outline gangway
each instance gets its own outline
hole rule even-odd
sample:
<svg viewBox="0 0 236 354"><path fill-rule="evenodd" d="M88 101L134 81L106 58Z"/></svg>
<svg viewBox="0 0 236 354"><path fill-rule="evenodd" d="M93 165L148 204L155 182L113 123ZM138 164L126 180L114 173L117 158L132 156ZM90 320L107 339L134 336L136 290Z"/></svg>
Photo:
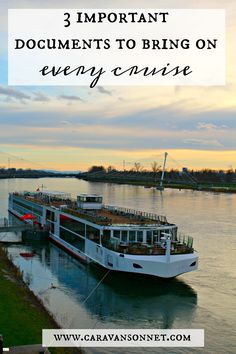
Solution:
<svg viewBox="0 0 236 354"><path fill-rule="evenodd" d="M10 221L6 218L0 218L0 233L3 232L16 232L21 231L30 230L34 229L34 225L26 224L27 223L15 224L12 225L8 222Z"/></svg>

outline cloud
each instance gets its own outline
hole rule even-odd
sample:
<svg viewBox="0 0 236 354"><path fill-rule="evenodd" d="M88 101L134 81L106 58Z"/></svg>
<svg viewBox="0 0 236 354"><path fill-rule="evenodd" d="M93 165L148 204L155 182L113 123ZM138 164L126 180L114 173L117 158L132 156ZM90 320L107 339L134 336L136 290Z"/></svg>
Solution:
<svg viewBox="0 0 236 354"><path fill-rule="evenodd" d="M106 89L102 86L97 86L97 91L98 89L99 93L108 95L112 96L112 91Z"/></svg>
<svg viewBox="0 0 236 354"><path fill-rule="evenodd" d="M63 104L57 101L57 110L50 106L53 102L52 97L50 102L43 106L33 108L32 104L19 109L2 108L0 122L1 126L0 139L2 144L13 143L23 145L27 143L40 146L43 142L49 146L74 146L88 148L124 149L128 150L145 149L191 149L228 150L235 149L235 140L236 128L235 117L236 111L228 112L216 112L208 115L204 112L195 116L190 116L188 121L182 122L180 115L166 108L151 110L136 111L132 114L124 114L106 117L106 106L81 104L79 111L70 110ZM196 129L197 123L206 121L213 125L221 127L222 120L230 128L209 130L205 129ZM205 127L204 123L201 127Z"/></svg>
<svg viewBox="0 0 236 354"><path fill-rule="evenodd" d="M218 140L214 139L197 139L194 138L190 139L186 139L183 141L184 143L185 144L198 146L219 147L223 147L223 146Z"/></svg>
<svg viewBox="0 0 236 354"><path fill-rule="evenodd" d="M32 99L35 101L40 102L47 102L51 99L49 97L44 94L40 92L34 92L34 96L36 96Z"/></svg>
<svg viewBox="0 0 236 354"><path fill-rule="evenodd" d="M225 129L228 127L225 125L218 125L211 123L202 122L198 122L197 127L197 129L201 130L205 130L209 131L221 129Z"/></svg>
<svg viewBox="0 0 236 354"><path fill-rule="evenodd" d="M75 101L79 101L83 102L83 98L82 100L79 96L73 95L68 95L63 94L62 96L61 94L58 98L62 100Z"/></svg>
<svg viewBox="0 0 236 354"><path fill-rule="evenodd" d="M64 121L60 121L61 124L66 125L71 125L71 122L67 120L62 120Z"/></svg>
<svg viewBox="0 0 236 354"><path fill-rule="evenodd" d="M30 96L26 94L19 90L14 89L7 87L0 86L0 95L6 96L8 98L12 98L18 100L30 99Z"/></svg>
<svg viewBox="0 0 236 354"><path fill-rule="evenodd" d="M164 149L168 151L170 149L191 149L200 150L204 149L215 150L228 150L235 149L235 129L228 130L223 133L219 131L217 136L213 135L207 131L197 131L171 130L166 127L141 126L138 124L135 126L126 125L124 120L123 125L113 123L112 119L105 120L101 117L97 118L92 114L84 116L79 113L73 115L69 114L64 111L60 112L26 112L18 110L10 113L3 111L1 117L1 123L0 138L1 144L13 144L42 146L73 147L115 150L128 150ZM136 115L132 117L125 117L128 119L135 119Z"/></svg>

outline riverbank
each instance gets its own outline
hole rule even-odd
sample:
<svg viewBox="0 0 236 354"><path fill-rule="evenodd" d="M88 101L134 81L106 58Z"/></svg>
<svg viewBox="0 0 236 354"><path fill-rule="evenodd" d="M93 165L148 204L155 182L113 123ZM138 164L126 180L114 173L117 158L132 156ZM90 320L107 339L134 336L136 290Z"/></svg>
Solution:
<svg viewBox="0 0 236 354"><path fill-rule="evenodd" d="M163 183L164 188L180 189L184 189L202 191L220 193L236 193L236 185L231 186L231 185L199 185L199 186L184 184L186 183ZM106 183L123 184L141 186L148 188L156 188L160 185L159 184L155 182L146 181L130 180L109 179L99 178L88 178L87 176L83 178L79 178L88 181Z"/></svg>
<svg viewBox="0 0 236 354"><path fill-rule="evenodd" d="M42 329L59 328L58 324L48 312L40 301L26 285L23 281L20 271L15 266L8 258L6 252L2 246L0 245L0 317L0 332L3 336L4 340L4 346L8 347L33 344L37 344L42 342ZM50 350L51 353L60 354L67 354L78 353L80 352L76 349L55 348Z"/></svg>
<svg viewBox="0 0 236 354"><path fill-rule="evenodd" d="M20 172L13 172L15 173L10 172L6 172L2 173L0 170L0 179L17 179L15 178L30 179L49 178L71 178L77 176L77 174L57 173L49 173L38 171L24 172L26 171Z"/></svg>

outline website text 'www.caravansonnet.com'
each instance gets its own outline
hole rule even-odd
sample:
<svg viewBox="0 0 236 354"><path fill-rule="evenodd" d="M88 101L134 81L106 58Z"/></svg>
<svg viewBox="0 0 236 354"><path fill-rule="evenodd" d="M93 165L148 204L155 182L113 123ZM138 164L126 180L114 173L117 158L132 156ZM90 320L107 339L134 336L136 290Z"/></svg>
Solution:
<svg viewBox="0 0 236 354"><path fill-rule="evenodd" d="M81 347L158 347L204 347L204 330L200 329L196 329L192 330L188 329L171 330L139 329L85 329L81 330L43 330L43 346L54 347L74 346Z"/></svg>

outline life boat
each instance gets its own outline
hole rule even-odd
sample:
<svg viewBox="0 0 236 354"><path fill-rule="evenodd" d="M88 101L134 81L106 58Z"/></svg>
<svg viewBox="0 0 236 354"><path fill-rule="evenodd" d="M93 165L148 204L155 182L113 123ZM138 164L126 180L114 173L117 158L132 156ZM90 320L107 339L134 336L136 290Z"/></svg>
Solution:
<svg viewBox="0 0 236 354"><path fill-rule="evenodd" d="M25 258L30 258L35 256L36 255L36 251L34 250L31 252L21 252L20 255L21 256Z"/></svg>
<svg viewBox="0 0 236 354"><path fill-rule="evenodd" d="M20 217L20 220L24 220L22 221L27 220L35 220L36 218L36 216L35 216L30 213L27 213Z"/></svg>

